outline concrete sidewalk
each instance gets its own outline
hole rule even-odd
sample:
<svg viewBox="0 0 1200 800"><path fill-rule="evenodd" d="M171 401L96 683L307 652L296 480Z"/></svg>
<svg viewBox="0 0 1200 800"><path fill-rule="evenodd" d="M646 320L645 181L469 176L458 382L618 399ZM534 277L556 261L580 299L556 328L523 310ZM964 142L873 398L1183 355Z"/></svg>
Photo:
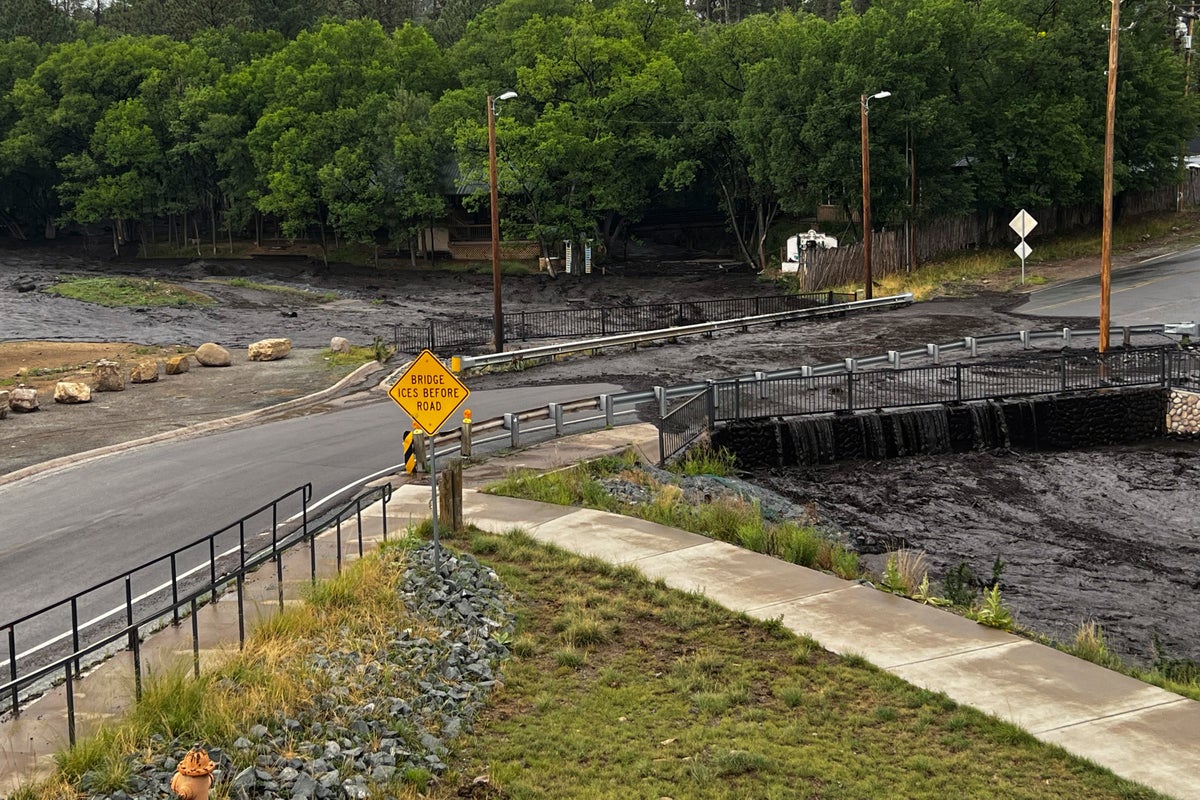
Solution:
<svg viewBox="0 0 1200 800"><path fill-rule="evenodd" d="M657 457L657 431L648 424L561 439L467 468L464 479L464 518L482 529L501 532L520 527L539 540L614 563L629 565L680 590L702 593L725 606L761 618L778 618L795 633L809 635L832 652L858 655L908 681L1011 722L1040 738L1175 798L1200 798L1200 704L1021 638L983 626L941 610L684 531L623 516L482 494L477 488L518 468L545 472L632 446L652 460ZM18 720L0 724L0 794L36 773L66 738L64 694L59 689L36 702ZM86 679L74 698L83 730L128 706L132 686L129 669L117 656ZM427 481L400 486L387 509L387 529L398 534L409 522L429 517L431 494ZM237 642L236 604L225 601L202 610L201 657ZM156 661L192 661L191 635L187 625L150 636L142 650ZM267 615L279 606L275 569L263 569L247 585L255 615ZM306 565L285 569L285 604L308 577ZM385 519L378 504L363 513L370 540L380 537ZM331 535L321 538L321 574L332 574L337 555ZM343 558L357 557L356 541L343 541ZM308 550L301 549L288 558L308 560Z"/></svg>

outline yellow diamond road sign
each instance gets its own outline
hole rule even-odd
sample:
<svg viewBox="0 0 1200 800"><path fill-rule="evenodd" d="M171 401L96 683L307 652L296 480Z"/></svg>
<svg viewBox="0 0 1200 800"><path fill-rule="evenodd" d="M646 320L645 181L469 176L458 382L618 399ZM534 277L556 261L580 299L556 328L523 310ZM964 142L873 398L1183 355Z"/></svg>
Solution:
<svg viewBox="0 0 1200 800"><path fill-rule="evenodd" d="M470 393L466 386L449 370L442 364L432 352L426 348L413 362L389 390L389 395L413 420L415 424L428 434L435 434L457 408L466 400Z"/></svg>

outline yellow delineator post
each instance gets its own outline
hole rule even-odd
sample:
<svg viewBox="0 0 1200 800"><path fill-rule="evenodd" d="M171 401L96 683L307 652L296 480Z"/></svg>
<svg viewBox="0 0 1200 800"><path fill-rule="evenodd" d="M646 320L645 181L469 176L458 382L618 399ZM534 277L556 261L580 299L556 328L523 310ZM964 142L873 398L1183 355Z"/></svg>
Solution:
<svg viewBox="0 0 1200 800"><path fill-rule="evenodd" d="M437 477L435 435L448 418L464 403L471 391L427 348L421 352L391 387L388 394L412 419L415 427L423 431L428 438L428 454L432 500L431 504L435 570L440 571L440 547L438 525ZM405 462L407 471L408 456L406 440Z"/></svg>
<svg viewBox="0 0 1200 800"><path fill-rule="evenodd" d="M417 458L414 432L410 430L405 432L403 437L404 445L404 463L406 473L413 473L417 465Z"/></svg>

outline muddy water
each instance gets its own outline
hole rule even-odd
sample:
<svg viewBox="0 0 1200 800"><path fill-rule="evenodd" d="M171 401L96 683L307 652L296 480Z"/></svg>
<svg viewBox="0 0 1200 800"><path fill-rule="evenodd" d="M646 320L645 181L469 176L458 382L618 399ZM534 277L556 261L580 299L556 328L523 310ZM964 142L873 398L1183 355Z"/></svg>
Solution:
<svg viewBox="0 0 1200 800"><path fill-rule="evenodd" d="M1102 626L1113 650L1140 663L1150 663L1156 636L1169 656L1200 659L1200 443L1161 442L1143 446L1070 453L977 453L955 456L919 457L762 472L754 480L798 502L814 501L823 516L848 532L851 541L875 568L882 568L886 551L906 546L926 552L932 585L938 589L947 571L964 562L984 582L990 581L996 559L1002 560L1001 593L1021 625L1059 640L1070 640L1081 623L1093 621Z"/></svg>

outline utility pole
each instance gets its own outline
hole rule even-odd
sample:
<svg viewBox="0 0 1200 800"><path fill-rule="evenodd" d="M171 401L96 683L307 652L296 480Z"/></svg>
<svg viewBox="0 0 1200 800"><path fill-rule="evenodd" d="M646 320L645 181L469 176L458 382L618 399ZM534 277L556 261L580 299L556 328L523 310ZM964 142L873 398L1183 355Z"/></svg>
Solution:
<svg viewBox="0 0 1200 800"><path fill-rule="evenodd" d="M1191 77L1190 72L1190 65L1192 54L1192 38L1194 22L1196 14L1194 1L1189 8L1186 32L1183 43L1185 54L1185 74L1184 97L1187 98L1190 92ZM1181 183L1177 195L1177 212L1181 214L1184 209L1185 194L1188 181L1188 170L1186 165L1187 143L1185 142L1181 149L1180 165L1183 170L1184 179Z"/></svg>
<svg viewBox="0 0 1200 800"><path fill-rule="evenodd" d="M1102 354L1107 351L1109 337L1110 315L1112 233L1113 217L1113 178L1115 111L1118 52L1119 20L1119 0L1111 0L1111 16L1109 36L1107 83L1102 212L1101 271L1099 350Z"/></svg>

